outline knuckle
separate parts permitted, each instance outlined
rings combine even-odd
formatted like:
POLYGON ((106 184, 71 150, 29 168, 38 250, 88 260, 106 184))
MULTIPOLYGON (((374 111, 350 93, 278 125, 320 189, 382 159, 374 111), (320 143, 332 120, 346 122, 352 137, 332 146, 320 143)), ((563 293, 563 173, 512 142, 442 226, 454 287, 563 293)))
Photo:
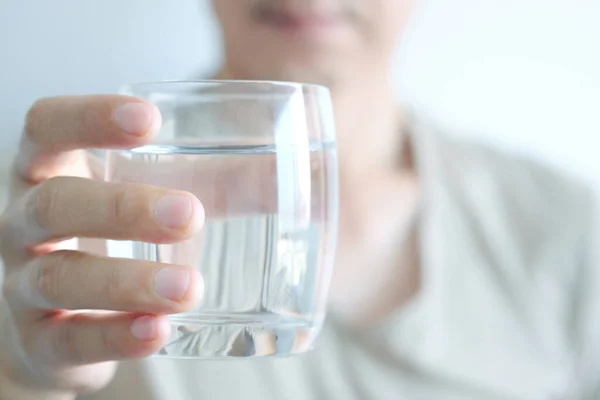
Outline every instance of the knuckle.
POLYGON ((126 346, 120 340, 116 340, 111 329, 107 326, 100 330, 100 345, 105 353, 109 354, 114 357, 117 357, 124 354, 126 350, 126 346))
POLYGON ((118 188, 112 200, 112 212, 115 222, 124 227, 127 227, 138 224, 149 217, 149 212, 147 207, 140 206, 148 203, 148 196, 143 188, 132 185, 125 185, 119 188, 118 188))
POLYGON ((78 339, 77 325, 72 322, 69 322, 58 325, 57 331, 51 344, 52 352, 58 360, 62 360, 66 358, 72 363, 77 364, 81 364, 86 362, 85 358, 80 345, 79 346, 80 341, 78 339))
POLYGON ((59 198, 62 181, 67 178, 59 177, 53 177, 43 182, 33 190, 27 206, 27 214, 32 216, 36 224, 43 229, 47 229, 52 226, 55 218, 57 218, 57 211, 59 211, 59 198))
POLYGON ((2 284, 1 292, 1 296, 6 302, 9 307, 11 304, 11 299, 14 298, 15 289, 15 285, 7 278, 5 277, 4 281, 2 284))
POLYGON ((19 274, 17 273, 12 273, 12 274, 5 276, 2 284, 1 293, 2 298, 6 301, 6 303, 10 308, 14 308, 16 302, 18 302, 19 286, 18 278, 19 274))
POLYGON ((43 117, 46 111, 47 98, 42 98, 35 101, 30 108, 27 113, 25 118, 24 129, 27 136, 35 141, 36 136, 42 130, 38 128, 40 128, 43 122, 43 117))
POLYGON ((20 249, 20 241, 28 228, 27 224, 24 224, 23 218, 27 204, 25 200, 19 199, 11 202, 0 216, 0 255, 5 264, 5 267, 12 267, 14 260, 14 256, 17 254, 16 250, 20 249))
POLYGON ((64 288, 69 272, 69 266, 80 257, 77 252, 67 251, 56 251, 40 258, 39 266, 34 270, 33 277, 33 286, 41 297, 43 301, 54 307, 60 307, 65 300, 64 295, 64 288))
POLYGON ((5 212, 0 215, 0 256, 4 258, 4 254, 10 249, 10 241, 11 235, 10 233, 9 220, 5 212))
POLYGON ((17 313, 30 306, 30 296, 28 284, 29 275, 27 270, 17 270, 9 273, 4 277, 4 281, 2 285, 2 291, 1 295, 4 300, 7 307, 17 313))
MULTIPOLYGON (((110 304, 122 304, 124 295, 126 283, 126 278, 122 268, 115 266, 108 268, 107 274, 107 278, 104 282, 101 288, 101 292, 102 294, 110 304)), ((131 292, 130 295, 134 295, 131 292)))

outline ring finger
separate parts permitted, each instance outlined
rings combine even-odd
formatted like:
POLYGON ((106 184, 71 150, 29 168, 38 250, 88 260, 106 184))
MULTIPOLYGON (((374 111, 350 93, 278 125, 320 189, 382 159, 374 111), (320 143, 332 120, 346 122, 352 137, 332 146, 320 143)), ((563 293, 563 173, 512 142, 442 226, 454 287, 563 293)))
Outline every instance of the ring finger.
POLYGON ((13 272, 6 277, 5 288, 7 300, 20 309, 46 310, 59 309, 93 309, 166 314, 182 312, 192 307, 201 296, 203 289, 203 282, 198 272, 190 267, 126 259, 107 258, 75 251, 64 250, 48 253, 31 261, 23 268, 13 272))

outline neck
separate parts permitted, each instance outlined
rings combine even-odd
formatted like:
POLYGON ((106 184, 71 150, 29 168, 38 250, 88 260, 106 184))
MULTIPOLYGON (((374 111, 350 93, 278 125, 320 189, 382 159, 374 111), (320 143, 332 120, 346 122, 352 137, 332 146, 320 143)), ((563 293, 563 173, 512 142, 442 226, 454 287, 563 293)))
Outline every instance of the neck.
POLYGON ((344 320, 360 323, 377 320, 403 305, 418 291, 420 283, 420 273, 415 230, 419 207, 419 191, 410 146, 402 147, 406 139, 402 130, 402 113, 396 102, 391 81, 371 72, 370 79, 346 79, 330 86, 335 116, 338 143, 340 186, 338 250, 336 254, 337 265, 332 282, 330 304, 344 320))
POLYGON ((346 86, 332 88, 332 96, 335 113, 341 174, 346 178, 359 179, 375 173, 391 171, 399 167, 400 154, 404 137, 401 128, 401 111, 396 101, 391 82, 382 79, 377 81, 373 80, 364 81, 358 80, 346 86))

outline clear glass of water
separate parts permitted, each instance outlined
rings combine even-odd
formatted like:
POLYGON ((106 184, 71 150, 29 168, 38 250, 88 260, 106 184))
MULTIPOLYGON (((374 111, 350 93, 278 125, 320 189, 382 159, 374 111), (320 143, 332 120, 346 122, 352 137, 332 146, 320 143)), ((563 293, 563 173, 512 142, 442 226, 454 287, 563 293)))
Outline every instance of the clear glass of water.
POLYGON ((107 181, 141 183, 189 191, 197 196, 205 207, 206 221, 202 232, 188 240, 174 244, 159 244, 125 241, 109 241, 109 256, 194 266, 204 278, 204 299, 194 310, 171 316, 172 336, 156 356, 179 358, 213 358, 301 354, 311 348, 324 322, 327 296, 333 267, 337 233, 338 204, 337 159, 332 107, 328 89, 315 85, 260 81, 190 81, 134 84, 123 89, 122 93, 148 99, 160 109, 163 120, 162 130, 152 143, 133 149, 108 151, 105 175, 107 181))

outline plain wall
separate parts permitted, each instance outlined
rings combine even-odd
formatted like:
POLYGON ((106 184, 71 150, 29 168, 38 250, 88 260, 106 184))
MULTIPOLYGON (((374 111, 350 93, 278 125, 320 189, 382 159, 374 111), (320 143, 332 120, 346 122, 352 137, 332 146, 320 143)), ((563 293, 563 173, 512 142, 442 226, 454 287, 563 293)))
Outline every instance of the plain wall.
MULTIPOLYGON (((403 99, 455 131, 476 135, 504 146, 516 147, 552 163, 563 166, 588 177, 600 176, 600 22, 600 2, 596 0, 421 0, 421 7, 400 47, 396 72, 399 92, 403 99)), ((220 57, 218 33, 207 0, 105 0, 101 1, 61 0, 0 0, 0 152, 6 153, 15 148, 27 107, 38 97, 59 94, 116 92, 120 84, 135 81, 203 77, 218 64, 220 57)))

